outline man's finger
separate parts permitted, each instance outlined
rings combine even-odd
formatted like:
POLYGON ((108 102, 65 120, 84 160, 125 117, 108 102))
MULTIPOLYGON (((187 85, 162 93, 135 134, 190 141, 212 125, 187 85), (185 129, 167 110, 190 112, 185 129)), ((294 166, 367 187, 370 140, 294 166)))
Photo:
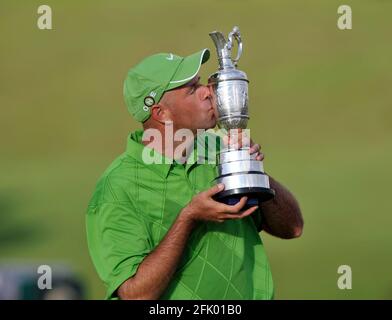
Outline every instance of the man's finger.
POLYGON ((242 131, 237 133, 232 136, 230 136, 230 145, 236 146, 232 148, 235 148, 237 149, 242 148, 249 148, 252 144, 251 139, 246 135, 246 131, 242 132, 242 131))
POLYGON ((248 136, 246 131, 244 131, 241 129, 230 129, 228 133, 223 138, 223 144, 231 149, 248 148, 252 145, 252 141, 249 136, 248 136))
POLYGON ((260 151, 261 148, 259 144, 254 144, 250 147, 249 151, 251 155, 252 154, 260 151))
POLYGON ((237 204, 230 206, 231 205, 226 205, 226 210, 224 210, 224 212, 231 213, 238 213, 244 206, 245 205, 248 198, 245 196, 240 199, 240 200, 237 204))
POLYGON ((223 140, 224 146, 228 146, 229 142, 229 138, 226 134, 224 137, 223 135, 223 140))
POLYGON ((257 207, 259 206, 254 206, 250 208, 243 212, 239 215, 241 219, 242 218, 243 218, 250 215, 259 208, 257 207))
POLYGON ((241 145, 237 143, 230 143, 229 146, 230 150, 231 149, 237 150, 241 148, 241 145))
POLYGON ((216 185, 205 191, 206 195, 210 197, 214 196, 216 194, 224 190, 224 186, 225 187, 223 183, 220 183, 216 185))
POLYGON ((258 209, 258 206, 254 206, 239 214, 225 214, 224 217, 226 219, 241 219, 252 214, 254 211, 258 209))

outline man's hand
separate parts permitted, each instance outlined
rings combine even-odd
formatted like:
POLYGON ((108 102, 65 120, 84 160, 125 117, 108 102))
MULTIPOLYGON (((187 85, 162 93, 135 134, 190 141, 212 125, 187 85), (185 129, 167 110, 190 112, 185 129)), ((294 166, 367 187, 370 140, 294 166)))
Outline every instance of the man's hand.
POLYGON ((264 154, 261 152, 261 148, 259 144, 253 142, 251 138, 245 133, 247 132, 240 129, 236 129, 234 130, 229 131, 229 135, 225 135, 223 138, 223 142, 225 146, 230 148, 231 149, 249 148, 249 153, 252 155, 256 154, 255 155, 255 159, 261 162, 264 158, 264 154))
POLYGON ((241 210, 246 203, 248 197, 242 197, 238 203, 234 205, 228 205, 218 202, 213 199, 214 195, 222 191, 224 188, 224 184, 218 184, 209 189, 194 196, 190 203, 181 211, 181 215, 185 218, 189 219, 194 222, 199 221, 211 221, 220 223, 230 219, 241 219, 253 213, 259 206, 254 206, 246 210, 241 212, 241 210))

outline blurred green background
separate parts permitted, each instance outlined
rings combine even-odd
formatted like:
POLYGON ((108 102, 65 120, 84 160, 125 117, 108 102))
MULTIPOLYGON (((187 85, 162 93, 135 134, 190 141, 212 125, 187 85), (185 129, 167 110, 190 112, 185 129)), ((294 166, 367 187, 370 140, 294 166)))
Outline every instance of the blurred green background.
POLYGON ((263 235, 273 272, 277 299, 392 299, 392 207, 390 200, 392 177, 392 62, 392 1, 355 1, 252 1, 216 0, 192 2, 175 0, 165 1, 21 1, 1 0, 0 5, 0 153, 0 262, 15 261, 49 264, 53 261, 61 261, 73 267, 86 286, 88 299, 102 299, 104 289, 95 272, 87 250, 84 219, 86 208, 97 179, 110 162, 124 150, 127 133, 140 127, 127 113, 122 96, 122 83, 128 68, 147 55, 159 52, 172 52, 183 56, 206 47, 212 48, 212 58, 201 73, 204 79, 217 69, 215 49, 207 33, 216 30, 228 33, 235 24, 240 27, 244 43, 244 51, 239 67, 247 73, 250 80, 250 126, 253 139, 261 144, 266 157, 264 164, 269 173, 288 187, 298 198, 306 221, 302 238, 288 241, 263 235), (337 27, 337 7, 343 4, 351 5, 353 12, 353 30, 340 31, 337 27), (43 4, 51 5, 53 13, 53 30, 38 30, 37 25, 37 7, 43 4), (344 263, 352 267, 352 290, 339 290, 337 268, 344 263))

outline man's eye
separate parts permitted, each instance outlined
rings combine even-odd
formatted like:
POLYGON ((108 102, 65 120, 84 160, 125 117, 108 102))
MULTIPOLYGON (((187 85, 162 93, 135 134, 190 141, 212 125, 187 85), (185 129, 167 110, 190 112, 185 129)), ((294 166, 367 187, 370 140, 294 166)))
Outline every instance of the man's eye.
POLYGON ((193 85, 191 88, 191 93, 194 93, 198 88, 202 86, 199 82, 198 84, 193 85))

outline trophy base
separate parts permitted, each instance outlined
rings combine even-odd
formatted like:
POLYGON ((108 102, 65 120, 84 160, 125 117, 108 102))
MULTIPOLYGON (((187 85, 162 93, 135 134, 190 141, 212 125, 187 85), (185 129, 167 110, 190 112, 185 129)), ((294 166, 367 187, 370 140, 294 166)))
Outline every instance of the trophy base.
POLYGON ((240 149, 236 150, 225 150, 220 155, 218 169, 218 177, 213 181, 216 183, 224 183, 225 189, 214 196, 216 201, 230 205, 234 205, 240 201, 241 197, 246 196, 248 197, 247 202, 243 209, 246 209, 272 199, 275 195, 274 190, 270 188, 269 177, 265 174, 262 161, 257 161, 254 154, 250 155, 249 149, 240 149))
POLYGON ((216 201, 230 205, 234 205, 238 203, 243 196, 248 196, 247 202, 243 208, 244 211, 249 208, 254 206, 259 205, 263 202, 270 200, 275 197, 275 191, 272 189, 260 187, 246 187, 242 188, 237 188, 223 191, 215 195, 214 198, 216 201))

